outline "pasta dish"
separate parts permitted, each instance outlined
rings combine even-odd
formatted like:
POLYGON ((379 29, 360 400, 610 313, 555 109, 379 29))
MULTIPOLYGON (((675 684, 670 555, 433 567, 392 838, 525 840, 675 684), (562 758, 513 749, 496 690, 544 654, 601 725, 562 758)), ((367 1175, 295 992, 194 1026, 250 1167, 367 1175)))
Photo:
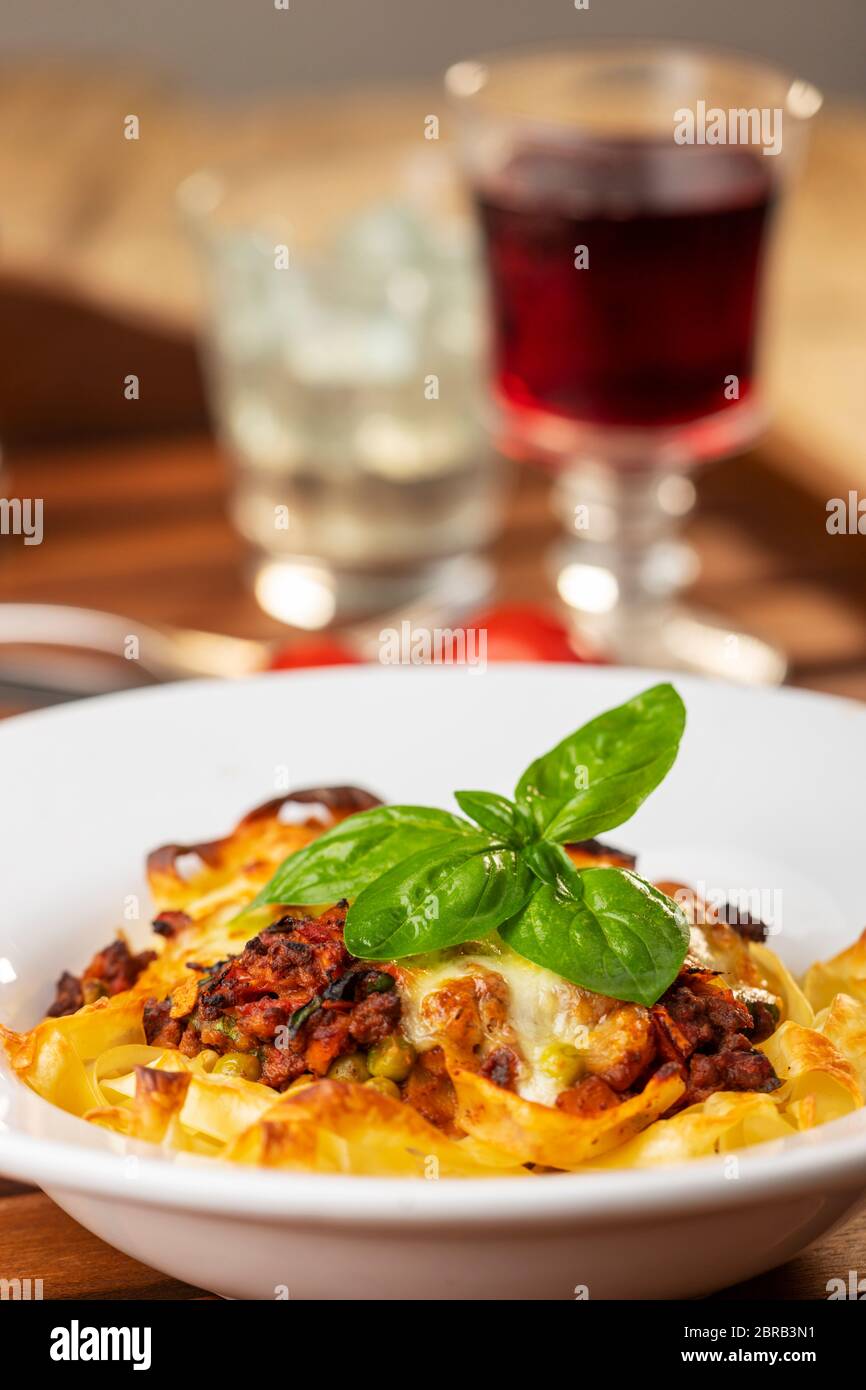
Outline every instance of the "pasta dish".
POLYGON ((150 854, 146 870, 155 907, 152 940, 138 951, 120 934, 79 973, 63 972, 45 1018, 28 1032, 0 1029, 0 1038, 18 1078, 52 1104, 127 1138, 238 1163, 330 1173, 418 1177, 538 1176, 547 1172, 671 1163, 793 1135, 862 1107, 866 1082, 866 934, 831 961, 814 964, 799 984, 769 944, 767 924, 700 899, 687 885, 641 879, 635 857, 596 837, 629 818, 674 763, 686 716, 672 686, 657 686, 578 730, 526 769, 511 799, 489 792, 456 792, 463 816, 420 806, 389 806, 356 787, 331 787, 285 793, 245 816, 227 837, 203 844, 168 844, 150 854))

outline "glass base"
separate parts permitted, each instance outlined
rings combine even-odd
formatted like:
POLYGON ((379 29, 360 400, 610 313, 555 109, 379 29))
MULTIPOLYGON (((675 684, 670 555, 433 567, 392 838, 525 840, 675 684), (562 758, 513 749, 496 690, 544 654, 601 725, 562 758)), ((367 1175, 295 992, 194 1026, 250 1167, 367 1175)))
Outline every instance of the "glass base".
POLYGON ((637 580, 627 601, 623 600, 623 576, 599 563, 587 564, 581 550, 579 559, 574 558, 574 548, 560 545, 551 549, 549 560, 553 578, 576 637, 591 648, 619 664, 688 671, 747 685, 774 685, 782 683, 787 672, 787 659, 779 648, 751 634, 731 628, 719 617, 692 609, 673 597, 679 585, 670 581, 678 568, 682 572, 693 558, 689 547, 673 545, 664 566, 657 549, 648 562, 645 572, 637 580), (648 572, 656 575, 656 594, 646 582, 648 572))
POLYGON ((737 454, 750 445, 765 429, 769 415, 759 392, 754 389, 740 401, 720 411, 682 423, 657 426, 624 426, 602 425, 517 405, 500 392, 495 397, 491 426, 498 445, 507 456, 559 471, 582 467, 587 460, 603 460, 605 466, 630 474, 651 471, 685 471, 700 463, 717 460, 737 454))
POLYGON ((626 621, 620 615, 604 616, 571 613, 575 633, 620 664, 691 672, 744 685, 779 685, 785 680, 788 663, 783 652, 773 645, 751 634, 732 629, 718 617, 690 610, 684 606, 671 604, 656 607, 642 613, 630 613, 626 621))
POLYGON ((284 624, 307 631, 351 625, 363 639, 363 624, 376 629, 407 618, 417 625, 447 625, 488 600, 494 585, 493 566, 477 555, 459 555, 406 571, 379 572, 342 570, 306 559, 262 559, 255 569, 254 588, 258 604, 271 616, 284 624))
POLYGON ((587 462, 560 474, 553 488, 553 508, 568 534, 549 554, 551 576, 579 637, 622 664, 688 670, 745 684, 780 684, 788 665, 783 652, 746 632, 732 631, 720 618, 694 612, 681 602, 681 592, 697 577, 698 557, 679 532, 683 520, 694 505, 696 494, 691 480, 681 473, 652 469, 627 473, 603 463, 587 462))

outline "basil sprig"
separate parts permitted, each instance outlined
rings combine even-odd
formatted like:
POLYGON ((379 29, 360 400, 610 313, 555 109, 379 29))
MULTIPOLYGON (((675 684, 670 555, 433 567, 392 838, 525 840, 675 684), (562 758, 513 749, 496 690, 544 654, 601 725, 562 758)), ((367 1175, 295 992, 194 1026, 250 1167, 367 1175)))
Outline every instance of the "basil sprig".
POLYGON ((519 954, 586 988, 611 997, 649 1005, 655 1002, 678 974, 688 943, 688 928, 680 906, 630 870, 605 866, 576 869, 562 847, 547 843, 544 848, 562 861, 542 883, 522 910, 500 928, 501 937, 519 954))
POLYGON ((438 809, 412 806, 388 805, 351 815, 304 848, 287 858, 249 906, 277 903, 300 905, 328 905, 342 898, 353 898, 396 864, 421 851, 431 851, 467 836, 484 841, 476 827, 459 817, 438 809))
POLYGON ((689 942, 686 918, 679 906, 629 869, 575 866, 562 846, 609 830, 631 817, 668 772, 676 756, 685 723, 685 707, 671 684, 660 684, 590 721, 531 764, 519 779, 513 800, 489 791, 459 791, 454 797, 469 819, 426 807, 385 806, 352 815, 283 863, 252 904, 325 905, 344 897, 353 900, 344 926, 347 949, 360 958, 377 960, 401 958, 476 940, 495 931, 520 955, 586 988, 619 999, 651 1005, 677 976, 689 942))
POLYGON ((623 705, 602 714, 577 730, 527 768, 518 782, 515 793, 518 803, 527 806, 544 838, 561 843, 593 837, 628 820, 671 769, 685 725, 685 710, 681 698, 670 684, 654 686, 623 705))
POLYGON ((348 951, 363 958, 383 959, 398 958, 452 946, 487 935, 517 914, 530 900, 536 881, 523 855, 514 848, 465 836, 460 843, 416 854, 397 865, 361 893, 346 917, 345 938, 348 951))

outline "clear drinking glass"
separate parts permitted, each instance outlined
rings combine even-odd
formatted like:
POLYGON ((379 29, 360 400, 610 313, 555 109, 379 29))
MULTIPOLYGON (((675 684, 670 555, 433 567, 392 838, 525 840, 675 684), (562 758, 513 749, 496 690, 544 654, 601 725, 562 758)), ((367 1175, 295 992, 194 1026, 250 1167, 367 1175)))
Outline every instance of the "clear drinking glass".
POLYGON ((553 558, 559 592, 581 627, 621 660, 712 669, 744 679, 780 679, 784 663, 772 649, 689 614, 674 599, 695 572, 695 559, 677 533, 696 496, 689 473, 697 464, 737 452, 757 438, 767 419, 756 373, 756 343, 767 232, 780 198, 802 155, 806 128, 822 101, 815 88, 747 57, 684 47, 598 41, 573 50, 519 52, 454 65, 445 80, 458 121, 461 154, 483 234, 492 310, 494 432, 510 455, 549 467, 555 478, 553 501, 566 533, 553 558))
POLYGON ((216 425, 234 463, 232 518, 254 549, 256 594, 263 608, 285 622, 311 629, 455 595, 463 606, 486 598, 492 574, 478 552, 498 529, 502 478, 482 419, 484 321, 472 224, 427 206, 436 190, 418 192, 418 181, 380 179, 381 191, 371 194, 347 168, 313 167, 198 173, 184 183, 179 198, 206 271, 205 361, 216 425))

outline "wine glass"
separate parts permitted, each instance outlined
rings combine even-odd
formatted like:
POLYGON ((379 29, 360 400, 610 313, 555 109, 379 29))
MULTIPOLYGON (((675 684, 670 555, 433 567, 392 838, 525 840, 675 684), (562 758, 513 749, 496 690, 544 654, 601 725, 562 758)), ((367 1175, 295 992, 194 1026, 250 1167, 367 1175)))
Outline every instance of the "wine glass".
POLYGON ((785 658, 767 644, 688 611, 676 599, 696 572, 696 558, 678 532, 696 497, 690 474, 698 464, 737 453, 758 438, 767 420, 755 362, 767 235, 782 195, 801 159, 808 125, 822 103, 817 89, 753 58, 708 50, 643 42, 592 41, 570 50, 525 50, 454 65, 446 75, 463 162, 481 225, 489 289, 493 344, 493 431, 506 454, 548 468, 554 477, 553 504, 566 533, 550 557, 558 590, 580 628, 618 659, 641 664, 690 667, 748 681, 782 680, 785 658))

